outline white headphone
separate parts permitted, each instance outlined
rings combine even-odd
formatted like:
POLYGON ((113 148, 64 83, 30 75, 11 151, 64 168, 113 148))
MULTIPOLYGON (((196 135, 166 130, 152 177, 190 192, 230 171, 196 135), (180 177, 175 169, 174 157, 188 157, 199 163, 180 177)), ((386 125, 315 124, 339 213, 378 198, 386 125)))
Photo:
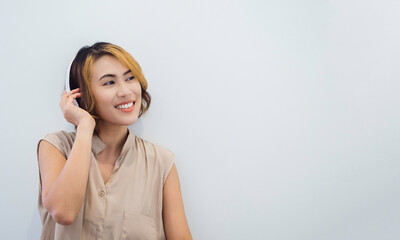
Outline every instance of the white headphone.
MULTIPOLYGON (((66 81, 65 85, 66 87, 66 91, 67 93, 71 91, 70 86, 70 71, 72 63, 74 59, 70 62, 70 63, 66 73, 66 81)), ((77 101, 76 100, 75 98, 73 101, 73 103, 74 105, 79 107, 79 105, 77 101)))

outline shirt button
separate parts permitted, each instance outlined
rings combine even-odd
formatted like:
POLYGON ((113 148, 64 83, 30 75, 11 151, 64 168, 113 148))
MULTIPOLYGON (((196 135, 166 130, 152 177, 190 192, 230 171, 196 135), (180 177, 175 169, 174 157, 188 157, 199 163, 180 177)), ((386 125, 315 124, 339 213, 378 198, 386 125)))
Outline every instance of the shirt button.
POLYGON ((102 191, 99 191, 98 195, 101 197, 103 197, 105 194, 104 190, 100 190, 102 191))

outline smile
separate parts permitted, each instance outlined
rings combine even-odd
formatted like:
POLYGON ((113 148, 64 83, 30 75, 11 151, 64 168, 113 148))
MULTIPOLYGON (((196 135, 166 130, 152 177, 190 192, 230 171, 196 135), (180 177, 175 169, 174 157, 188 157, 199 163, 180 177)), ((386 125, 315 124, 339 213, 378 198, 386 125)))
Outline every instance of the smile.
POLYGON ((129 112, 133 111, 135 104, 135 102, 131 102, 131 103, 122 104, 115 107, 116 108, 120 110, 125 112, 129 112))

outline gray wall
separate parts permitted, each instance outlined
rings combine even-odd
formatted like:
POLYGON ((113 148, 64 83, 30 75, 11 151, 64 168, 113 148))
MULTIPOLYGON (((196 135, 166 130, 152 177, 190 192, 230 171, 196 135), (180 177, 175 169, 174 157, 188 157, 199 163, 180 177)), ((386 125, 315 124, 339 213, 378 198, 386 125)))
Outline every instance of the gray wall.
POLYGON ((74 129, 63 118, 58 106, 67 65, 80 47, 99 41, 108 41, 122 46, 132 54, 143 67, 153 99, 150 111, 131 127, 136 135, 169 148, 177 154, 176 163, 181 182, 186 213, 194 239, 278 239, 291 240, 400 239, 400 113, 399 109, 400 1, 357 0, 335 1, 312 0, 260 1, 253 0, 151 1, 94 0, 88 1, 26 1, 2 1, 0 9, 1 125, 0 223, 1 239, 39 239, 41 225, 37 209, 38 173, 36 154, 36 142, 48 132, 74 129))

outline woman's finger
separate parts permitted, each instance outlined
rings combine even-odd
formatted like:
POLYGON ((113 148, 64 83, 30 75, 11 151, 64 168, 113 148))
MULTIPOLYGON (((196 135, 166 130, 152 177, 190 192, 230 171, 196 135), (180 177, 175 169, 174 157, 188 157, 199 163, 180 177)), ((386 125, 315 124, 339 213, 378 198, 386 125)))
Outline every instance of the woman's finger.
POLYGON ((69 95, 67 101, 72 103, 74 99, 75 99, 81 96, 83 94, 79 92, 77 93, 75 93, 71 95, 69 95))
POLYGON ((75 89, 67 93, 65 89, 64 92, 62 96, 62 99, 64 99, 64 101, 70 96, 71 96, 76 93, 78 93, 80 89, 79 88, 75 89))
POLYGON ((67 95, 70 95, 80 91, 80 88, 75 88, 77 89, 74 89, 67 93, 67 95))
POLYGON ((78 98, 82 96, 82 93, 78 92, 76 93, 71 93, 73 94, 66 96, 68 95, 63 95, 63 96, 60 101, 59 105, 61 106, 59 107, 62 107, 69 103, 72 103, 74 99, 78 98))
POLYGON ((76 89, 74 89, 69 92, 64 91, 63 96, 63 97, 67 97, 71 95, 80 91, 80 89, 78 88, 76 89))

